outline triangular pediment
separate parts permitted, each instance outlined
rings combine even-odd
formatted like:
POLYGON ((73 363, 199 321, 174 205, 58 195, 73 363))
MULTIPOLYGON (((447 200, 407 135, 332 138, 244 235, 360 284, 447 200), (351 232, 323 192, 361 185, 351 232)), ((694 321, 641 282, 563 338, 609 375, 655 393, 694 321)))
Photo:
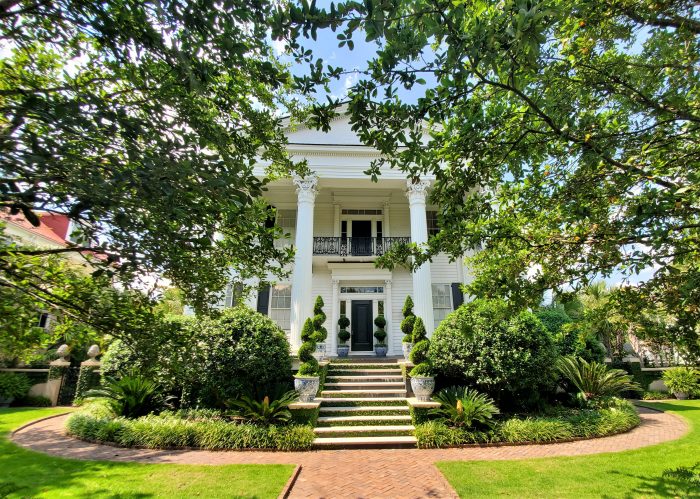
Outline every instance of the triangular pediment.
POLYGON ((331 129, 327 132, 321 130, 311 129, 303 125, 287 128, 285 134, 290 145, 312 145, 361 146, 363 145, 356 133, 351 128, 349 116, 345 115, 340 115, 333 119, 330 124, 331 129))

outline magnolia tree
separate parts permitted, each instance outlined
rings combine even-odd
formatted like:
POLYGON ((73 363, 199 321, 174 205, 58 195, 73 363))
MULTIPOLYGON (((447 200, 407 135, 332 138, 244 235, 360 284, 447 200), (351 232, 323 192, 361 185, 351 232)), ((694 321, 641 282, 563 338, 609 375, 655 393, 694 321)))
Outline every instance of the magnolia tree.
MULTIPOLYGON (((304 47, 304 36, 315 38, 317 29, 330 28, 338 32, 339 46, 352 50, 358 36, 378 47, 348 95, 352 125, 363 141, 384 153, 366 172, 376 179, 382 166, 400 169, 411 178, 433 174, 432 202, 440 206, 440 231, 425 247, 409 246, 388 254, 383 264, 411 261, 415 267, 441 251, 458 258, 469 250, 482 250, 469 262, 475 276, 467 291, 478 296, 501 296, 518 305, 538 305, 544 290, 583 285, 594 279, 619 273, 629 277, 645 269, 653 269, 653 278, 617 297, 636 316, 639 307, 654 308, 656 313, 671 314, 685 346, 698 348, 700 252, 700 110, 698 73, 700 24, 694 2, 547 0, 520 1, 444 0, 342 2, 325 10, 304 2, 277 13, 273 36, 284 39, 298 60, 310 58, 304 47)), ((325 66, 322 61, 312 61, 311 70, 297 81, 301 89, 312 89, 344 74, 344 68, 325 66)), ((320 106, 315 113, 317 125, 326 126, 333 106, 320 106)))
POLYGON ((16 248, 0 250, 0 280, 8 286, 24 286, 12 270, 8 254, 30 256, 84 251, 102 257, 93 262, 97 272, 113 276, 128 285, 137 274, 159 273, 183 291, 190 303, 202 311, 225 286, 231 266, 242 275, 263 275, 288 261, 291 251, 278 249, 272 244, 278 230, 266 223, 274 214, 259 198, 267 182, 279 174, 289 175, 295 168, 286 155, 279 108, 296 113, 291 97, 290 72, 276 61, 268 44, 268 18, 272 13, 273 2, 244 0, 188 2, 179 0, 86 2, 79 0, 9 2, 0 3, 0 32, 4 54, 0 66, 0 107, 2 126, 0 145, 0 210, 22 216, 37 226, 40 210, 67 214, 75 227, 72 246, 56 249, 16 248), (270 165, 262 176, 255 174, 252 167, 260 162, 270 165))

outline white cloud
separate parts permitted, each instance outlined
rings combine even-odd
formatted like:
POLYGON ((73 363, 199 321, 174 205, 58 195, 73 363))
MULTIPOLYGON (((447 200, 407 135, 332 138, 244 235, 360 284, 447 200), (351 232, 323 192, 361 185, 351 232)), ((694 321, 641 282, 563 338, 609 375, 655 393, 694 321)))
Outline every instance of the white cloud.
POLYGON ((284 40, 272 40, 271 42, 274 53, 278 56, 284 54, 286 51, 287 46, 284 40))

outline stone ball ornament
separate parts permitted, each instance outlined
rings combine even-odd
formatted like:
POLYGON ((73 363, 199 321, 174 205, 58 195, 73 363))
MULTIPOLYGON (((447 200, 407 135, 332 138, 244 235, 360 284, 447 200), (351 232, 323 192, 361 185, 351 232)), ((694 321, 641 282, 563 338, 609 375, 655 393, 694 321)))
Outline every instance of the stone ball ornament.
POLYGON ((58 347, 57 352, 58 357, 62 360, 66 360, 66 358, 70 353, 70 347, 66 344, 62 344, 62 345, 58 347))
POLYGON ((101 353, 99 346, 95 344, 94 344, 89 347, 89 348, 87 352, 88 357, 92 360, 95 360, 97 356, 101 353))

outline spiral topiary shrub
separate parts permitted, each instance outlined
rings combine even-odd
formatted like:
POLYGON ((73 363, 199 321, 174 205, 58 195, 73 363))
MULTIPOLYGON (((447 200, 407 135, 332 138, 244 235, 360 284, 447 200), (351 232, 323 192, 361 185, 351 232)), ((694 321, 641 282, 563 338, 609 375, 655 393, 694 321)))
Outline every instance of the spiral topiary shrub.
POLYGON ((298 372, 298 376, 319 376, 319 363, 313 355, 316 350, 314 323, 311 319, 307 319, 303 327, 301 335, 303 342, 298 351, 298 354, 301 364, 298 372))
POLYGON ((428 356, 430 343, 427 337, 427 333, 422 318, 416 318, 413 333, 413 347, 410 353, 410 360, 415 366, 410 373, 411 377, 422 376, 431 376, 432 368, 431 370, 429 355, 428 356))
POLYGON ((317 296, 314 306, 314 310, 313 311, 314 315, 313 320, 314 337, 313 338, 316 343, 322 343, 326 340, 327 336, 327 330, 322 326, 325 322, 327 317, 323 310, 324 303, 321 296, 317 296))
POLYGON ((411 343, 413 340, 413 332, 414 326, 416 319, 415 315, 412 310, 414 305, 412 300, 410 296, 407 296, 402 309, 403 319, 400 326, 401 330, 404 334, 402 341, 405 343, 411 343))

